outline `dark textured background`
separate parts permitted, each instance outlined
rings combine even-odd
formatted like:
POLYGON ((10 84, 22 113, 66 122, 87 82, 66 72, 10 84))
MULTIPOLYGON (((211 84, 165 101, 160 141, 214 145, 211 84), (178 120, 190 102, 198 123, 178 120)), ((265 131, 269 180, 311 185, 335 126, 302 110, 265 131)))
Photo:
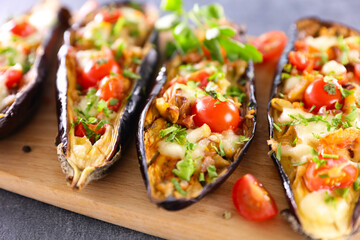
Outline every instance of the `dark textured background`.
MULTIPOLYGON (((74 213, 2 190, 0 190, 0 239, 145 239, 157 239, 151 236, 107 223, 74 213)), ((280 30, 287 31, 291 23, 299 18, 309 16, 317 16, 329 20, 338 21, 360 29, 360 0, 286 0, 224 0, 220 2, 224 7, 228 17, 236 23, 246 24, 248 27, 248 33, 254 35, 271 30, 280 30)), ((1 0, 0 14, 0 18, 4 19, 9 16, 21 13, 30 8, 37 0, 1 0)), ((74 0, 60 0, 65 5, 74 10, 80 7, 84 1, 74 0)), ((188 10, 195 1, 184 1, 188 10)), ((213 1, 198 0, 197 3, 204 4, 213 1)), ((157 6, 161 0, 149 1, 157 6)))

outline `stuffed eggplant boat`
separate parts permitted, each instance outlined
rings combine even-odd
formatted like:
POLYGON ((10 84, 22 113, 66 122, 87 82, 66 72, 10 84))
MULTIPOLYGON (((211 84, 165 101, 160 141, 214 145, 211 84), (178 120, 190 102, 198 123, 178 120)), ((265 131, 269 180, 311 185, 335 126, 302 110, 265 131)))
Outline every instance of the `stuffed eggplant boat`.
POLYGON ((292 36, 292 40, 283 55, 278 66, 278 71, 274 81, 272 98, 269 104, 270 139, 269 143, 273 151, 272 156, 282 178, 291 207, 291 211, 286 211, 285 215, 295 229, 313 239, 345 239, 358 229, 359 219, 359 198, 360 180, 359 173, 360 145, 359 116, 360 96, 360 33, 340 24, 325 22, 311 18, 299 20, 296 24, 292 36))
POLYGON ((201 7, 198 13, 198 19, 206 18, 212 22, 213 28, 197 28, 193 30, 188 26, 177 25, 173 31, 178 51, 164 66, 158 76, 156 85, 147 104, 140 117, 138 132, 138 151, 139 161, 150 199, 158 205, 168 210, 176 210, 181 209, 197 201, 222 183, 233 172, 250 143, 255 130, 256 120, 256 102, 254 94, 253 67, 250 57, 256 60, 262 56, 251 46, 242 44, 235 28, 223 15, 205 16, 205 12, 212 8, 220 8, 219 4, 201 7), (220 31, 226 29, 227 35, 219 33, 218 36, 204 37, 213 31, 220 31), (185 36, 175 35, 179 28, 186 33, 185 36), (240 58, 240 52, 249 54, 250 58, 240 58), (197 43, 192 48, 188 48, 190 40, 197 43), (221 45, 222 41, 230 44, 221 45))
POLYGON ((4 137, 27 123, 39 105, 41 98, 40 93, 52 63, 53 58, 57 51, 59 43, 63 33, 68 26, 69 13, 66 9, 61 9, 58 3, 52 0, 39 2, 30 12, 10 19, 0 27, 0 138, 4 137))
POLYGON ((65 36, 65 43, 59 52, 60 63, 57 80, 59 132, 57 140, 57 150, 62 169, 73 188, 80 189, 91 180, 100 178, 110 166, 120 158, 120 154, 129 134, 134 118, 146 93, 146 88, 157 65, 157 53, 153 48, 153 44, 148 40, 156 18, 156 11, 148 6, 131 3, 119 3, 102 6, 87 15, 80 24, 76 24, 65 36))

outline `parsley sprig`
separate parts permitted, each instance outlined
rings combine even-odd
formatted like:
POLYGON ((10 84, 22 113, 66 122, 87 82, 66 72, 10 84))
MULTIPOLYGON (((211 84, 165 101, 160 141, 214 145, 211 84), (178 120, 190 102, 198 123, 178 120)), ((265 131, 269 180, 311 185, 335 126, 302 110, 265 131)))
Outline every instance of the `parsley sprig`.
MULTIPOLYGON (((251 60, 255 62, 262 62, 262 55, 255 47, 250 44, 243 44, 233 39, 237 32, 235 29, 229 26, 219 26, 219 20, 225 17, 223 7, 217 3, 201 6, 195 4, 192 10, 188 12, 185 11, 182 0, 162 0, 161 9, 168 12, 168 14, 160 18, 156 23, 156 28, 159 30, 171 30, 174 38, 174 43, 169 45, 174 51, 175 47, 181 54, 185 54, 191 51, 195 51, 202 52, 201 45, 203 44, 209 51, 212 59, 216 60, 223 64, 224 61, 221 48, 225 50, 229 59, 232 60, 242 59, 246 61, 251 60), (194 24, 200 31, 204 31, 205 35, 205 40, 201 43, 197 36, 195 34, 192 27, 194 24)), ((172 55, 168 50, 167 48, 167 56, 172 55)))

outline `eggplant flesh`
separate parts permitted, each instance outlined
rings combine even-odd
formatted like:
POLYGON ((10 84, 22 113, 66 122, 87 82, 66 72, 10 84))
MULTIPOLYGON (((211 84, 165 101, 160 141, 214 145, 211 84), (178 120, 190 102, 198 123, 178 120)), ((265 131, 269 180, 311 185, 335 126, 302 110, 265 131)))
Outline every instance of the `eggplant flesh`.
POLYGON ((138 114, 146 97, 148 86, 156 71, 158 64, 157 39, 157 32, 150 33, 153 26, 149 25, 149 29, 146 29, 148 35, 143 37, 143 42, 139 44, 138 50, 142 52, 141 64, 136 67, 135 73, 139 76, 139 80, 133 79, 127 92, 127 97, 123 99, 120 107, 112 117, 113 127, 106 127, 106 131, 95 143, 91 143, 87 137, 75 137, 71 125, 71 119, 74 119, 74 101, 72 92, 76 91, 77 73, 76 68, 77 64, 74 55, 75 50, 74 46, 76 39, 76 32, 93 19, 95 14, 102 9, 108 7, 140 10, 148 17, 156 18, 157 12, 151 5, 140 5, 129 2, 120 3, 103 5, 95 11, 86 16, 81 23, 76 23, 65 35, 65 42, 59 52, 60 63, 57 76, 57 108, 59 132, 56 141, 58 156, 61 163, 61 168, 66 175, 68 181, 73 188, 77 189, 81 189, 90 181, 102 178, 110 167, 120 159, 124 147, 128 141, 128 137, 134 124, 134 120, 138 114), (74 147, 79 147, 83 148, 78 155, 74 154, 80 152, 74 147))
MULTIPOLYGON (((178 190, 174 184, 175 189, 167 196, 165 195, 162 187, 168 187, 175 183, 169 182, 169 174, 179 159, 170 158, 159 153, 159 130, 167 127, 166 122, 157 109, 156 105, 157 99, 163 96, 164 92, 169 85, 169 81, 173 79, 174 75, 174 69, 178 69, 179 65, 184 63, 180 56, 175 56, 172 60, 163 66, 157 76, 155 85, 151 93, 147 103, 140 116, 137 135, 137 149, 140 167, 150 200, 166 210, 180 210, 198 201, 222 184, 231 174, 239 164, 243 156, 246 152, 254 136, 256 124, 256 117, 257 105, 255 97, 254 74, 253 63, 249 62, 240 78, 235 84, 246 82, 244 87, 246 95, 246 100, 241 106, 241 114, 244 118, 243 126, 241 135, 245 136, 249 139, 242 145, 238 146, 232 158, 221 170, 217 169, 218 173, 218 177, 213 181, 207 181, 210 176, 205 176, 206 184, 201 185, 193 179, 189 182, 190 188, 186 196, 178 194, 178 190), (164 177, 163 180, 157 181, 157 174, 164 177), (159 185, 162 191, 156 190, 159 185), (156 165, 153 165, 154 161, 156 161, 156 165)), ((204 126, 194 129, 205 131, 204 126)), ((194 174, 191 178, 196 178, 194 174)))
MULTIPOLYGON (((360 212, 359 193, 354 194, 355 202, 346 210, 350 212, 349 221, 346 229, 336 225, 330 228, 326 228, 320 224, 315 228, 317 222, 307 222, 308 220, 303 217, 296 199, 293 188, 294 184, 295 172, 289 170, 289 166, 283 166, 285 159, 278 159, 275 151, 273 151, 274 147, 274 141, 270 140, 269 143, 271 152, 271 156, 281 178, 290 208, 282 211, 282 215, 291 225, 293 229, 309 239, 347 239, 359 230, 360 217, 360 212), (334 237, 331 236, 334 229, 341 234, 335 233, 334 237), (321 230, 312 231, 317 228, 321 230)), ((290 29, 290 36, 289 41, 279 61, 273 83, 268 108, 269 133, 271 139, 276 139, 278 132, 274 126, 274 119, 280 117, 271 100, 275 98, 281 99, 279 93, 283 91, 285 87, 282 78, 284 71, 284 67, 289 61, 289 52, 294 50, 295 41, 304 39, 309 36, 315 38, 319 36, 327 35, 346 38, 352 36, 360 36, 360 34, 357 30, 339 23, 324 21, 317 18, 305 18, 297 21, 290 29)), ((315 201, 312 205, 316 206, 315 201)), ((286 131, 292 127, 286 129, 286 131)))
POLYGON ((12 103, 0 110, 0 138, 3 138, 20 129, 27 124, 38 108, 41 103, 41 94, 50 70, 55 65, 56 53, 60 46, 63 33, 69 26, 70 13, 67 9, 60 7, 56 1, 50 0, 40 2, 27 14, 33 14, 32 16, 44 14, 50 19, 54 20, 51 26, 42 32, 42 39, 39 47, 37 47, 33 64, 27 73, 22 76, 27 82, 17 90, 14 101, 12 103))

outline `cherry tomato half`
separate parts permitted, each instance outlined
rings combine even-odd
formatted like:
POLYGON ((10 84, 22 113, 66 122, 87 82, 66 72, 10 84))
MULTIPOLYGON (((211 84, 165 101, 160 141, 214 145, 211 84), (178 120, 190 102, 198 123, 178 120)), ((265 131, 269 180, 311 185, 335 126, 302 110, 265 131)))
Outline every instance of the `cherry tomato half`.
POLYGON ((104 22, 115 23, 118 19, 118 18, 122 16, 121 10, 119 9, 112 9, 108 10, 103 10, 99 12, 95 15, 95 21, 99 22, 106 21, 104 22))
POLYGON ((10 67, 2 72, 1 75, 3 75, 5 78, 5 84, 8 89, 10 89, 18 86, 22 77, 22 70, 14 67, 10 67))
POLYGON ((241 215, 248 220, 255 221, 263 221, 273 217, 277 214, 278 210, 275 202, 273 198, 269 193, 263 186, 254 176, 250 174, 246 174, 239 179, 235 184, 232 191, 232 196, 233 202, 236 208, 241 215))
POLYGON ((356 64, 354 66, 354 72, 356 77, 359 82, 360 80, 360 63, 356 64))
POLYGON ((203 70, 200 70, 193 73, 189 76, 187 80, 189 81, 193 81, 200 82, 200 83, 199 87, 202 88, 206 87, 209 82, 208 78, 210 77, 210 74, 207 72, 203 70))
POLYGON ((195 124, 199 127, 206 123, 210 127, 212 131, 220 133, 227 130, 234 130, 239 127, 240 123, 242 119, 239 111, 235 104, 230 100, 222 102, 217 99, 212 98, 212 97, 208 95, 201 98, 197 99, 196 104, 193 105, 192 109, 192 113, 195 124))
POLYGON ((114 59, 103 58, 99 58, 90 61, 86 64, 84 69, 81 73, 81 77, 78 79, 79 81, 78 83, 85 89, 96 86, 98 82, 104 78, 106 76, 110 75, 111 71, 112 72, 120 74, 121 72, 119 65, 118 65, 114 59))
POLYGON ((358 175, 358 169, 348 161, 341 157, 338 159, 324 159, 327 161, 325 165, 321 167, 317 168, 317 164, 315 162, 311 162, 307 168, 305 175, 305 181, 307 188, 311 191, 316 191, 321 189, 325 189, 332 190, 338 188, 342 188, 347 187, 353 184, 356 179, 358 175))
POLYGON ((271 60, 276 60, 280 57, 283 50, 287 42, 287 36, 281 31, 272 31, 265 33, 256 38, 251 42, 263 55, 263 61, 265 62, 271 60))
POLYGON ((342 98, 341 93, 339 89, 335 84, 331 83, 326 83, 322 78, 314 80, 311 84, 310 82, 309 86, 306 89, 304 95, 304 103, 306 108, 312 108, 313 105, 315 105, 314 111, 318 111, 321 107, 326 106, 327 110, 334 109, 335 107, 336 102, 342 103, 342 98))
POLYGON ((17 22, 19 21, 12 20, 7 23, 7 27, 10 32, 18 36, 22 37, 26 37, 30 35, 36 31, 36 28, 29 23, 25 21, 17 22))

